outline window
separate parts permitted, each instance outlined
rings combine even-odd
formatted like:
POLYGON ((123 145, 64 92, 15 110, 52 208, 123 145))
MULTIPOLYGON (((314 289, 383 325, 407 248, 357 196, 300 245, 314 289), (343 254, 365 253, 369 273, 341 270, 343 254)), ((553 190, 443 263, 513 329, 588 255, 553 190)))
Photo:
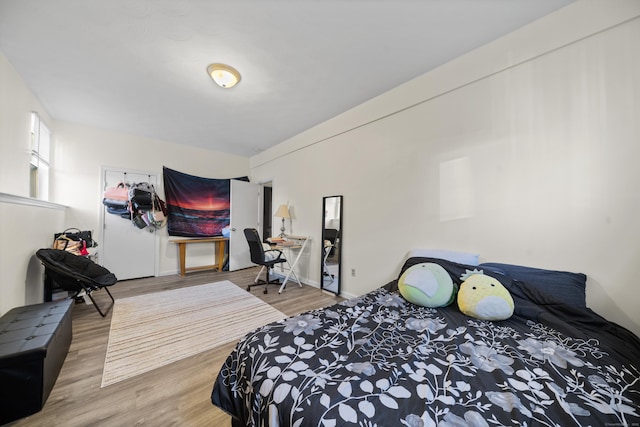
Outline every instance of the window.
POLYGON ((32 112, 31 119, 31 149, 30 172, 30 197, 48 201, 49 195, 50 156, 50 147, 51 133, 49 129, 41 120, 37 113, 32 112))

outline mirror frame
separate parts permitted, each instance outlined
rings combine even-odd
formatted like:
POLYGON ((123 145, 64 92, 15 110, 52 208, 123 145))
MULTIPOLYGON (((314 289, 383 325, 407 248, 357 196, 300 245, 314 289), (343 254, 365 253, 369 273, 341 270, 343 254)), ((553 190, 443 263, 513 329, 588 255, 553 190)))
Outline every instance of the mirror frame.
POLYGON ((341 290, 342 270, 342 252, 343 218, 343 195, 336 195, 334 196, 327 196, 323 197, 322 210, 322 223, 320 245, 321 250, 320 253, 320 289, 324 291, 334 293, 336 296, 340 294, 341 290), (337 198, 339 199, 338 220, 338 232, 336 238, 336 246, 338 270, 337 277, 337 283, 338 285, 336 290, 325 289, 324 282, 324 238, 326 227, 326 220, 325 216, 327 204, 327 199, 337 198))

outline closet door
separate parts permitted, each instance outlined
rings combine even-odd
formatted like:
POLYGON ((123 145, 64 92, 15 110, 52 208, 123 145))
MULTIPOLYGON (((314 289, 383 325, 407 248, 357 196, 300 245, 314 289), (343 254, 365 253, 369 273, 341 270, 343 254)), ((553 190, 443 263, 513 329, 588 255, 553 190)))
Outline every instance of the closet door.
POLYGON ((255 228, 259 230, 258 226, 259 210, 259 185, 237 180, 231 180, 231 201, 230 224, 229 259, 229 271, 233 271, 254 266, 250 259, 249 247, 243 232, 244 228, 255 228))
MULTIPOLYGON (((103 205, 102 243, 99 249, 99 262, 105 267, 115 274, 118 280, 155 276, 156 266, 156 232, 150 232, 148 227, 144 229, 138 229, 130 220, 108 213, 103 205)), ((104 170, 103 179, 103 189, 115 186, 122 181, 130 183, 147 182, 152 183, 157 190, 157 175, 121 170, 104 170)))

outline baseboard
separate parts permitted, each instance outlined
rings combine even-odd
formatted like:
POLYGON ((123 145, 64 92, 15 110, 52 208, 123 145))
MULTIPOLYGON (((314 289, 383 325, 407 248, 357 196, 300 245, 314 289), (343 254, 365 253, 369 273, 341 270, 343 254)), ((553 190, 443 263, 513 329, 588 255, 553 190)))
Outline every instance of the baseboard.
POLYGON ((337 297, 339 296, 334 293, 323 289, 320 291, 324 294, 335 297, 337 297))

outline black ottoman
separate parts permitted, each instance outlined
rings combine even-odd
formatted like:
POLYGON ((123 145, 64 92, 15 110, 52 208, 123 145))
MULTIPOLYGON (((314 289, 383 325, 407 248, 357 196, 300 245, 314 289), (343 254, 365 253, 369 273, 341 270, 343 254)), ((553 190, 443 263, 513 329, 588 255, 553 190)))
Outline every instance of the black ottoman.
POLYGON ((50 302, 14 308, 0 318, 0 425, 41 411, 54 385, 69 349, 72 337, 72 316, 71 318, 73 300, 68 299, 63 301, 50 302))

